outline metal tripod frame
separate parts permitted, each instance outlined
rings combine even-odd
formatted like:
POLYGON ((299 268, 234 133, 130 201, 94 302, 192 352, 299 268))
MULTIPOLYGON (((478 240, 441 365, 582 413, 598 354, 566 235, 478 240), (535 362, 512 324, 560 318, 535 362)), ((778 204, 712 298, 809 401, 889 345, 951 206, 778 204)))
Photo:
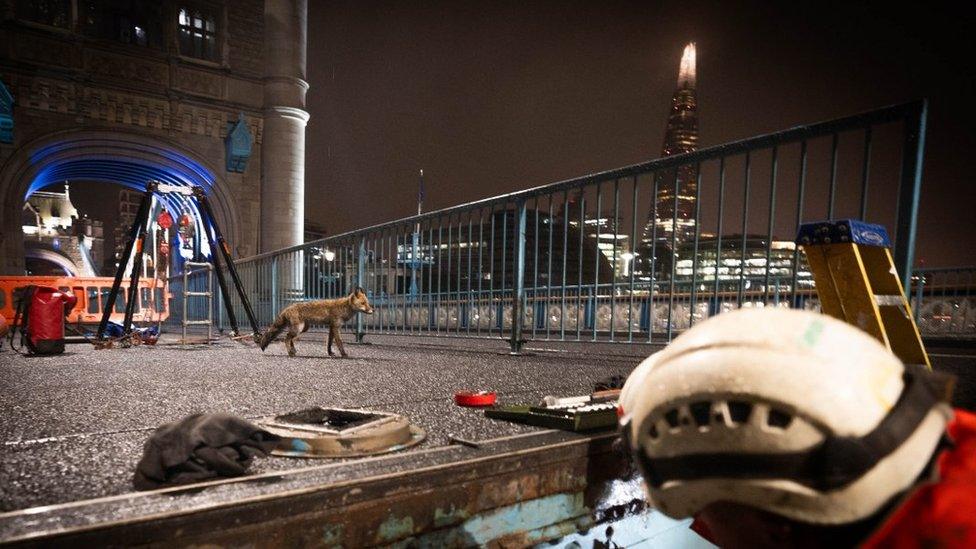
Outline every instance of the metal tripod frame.
POLYGON ((149 181, 147 185, 134 221, 130 229, 127 241, 107 300, 103 307, 103 312, 95 341, 101 342, 105 340, 104 334, 116 301, 127 262, 134 248, 138 251, 134 258, 128 291, 123 326, 123 340, 131 334, 131 326, 136 300, 140 297, 138 284, 142 267, 142 252, 146 235, 148 229, 153 193, 176 193, 196 198, 203 216, 205 231, 212 253, 212 262, 232 329, 231 336, 237 336, 239 332, 236 315, 233 309, 230 293, 221 266, 221 256, 223 256, 246 315, 253 331, 252 336, 257 339, 260 333, 251 305, 244 289, 230 253, 230 249, 215 219, 204 189, 198 186, 190 188, 163 184, 157 181, 149 181))

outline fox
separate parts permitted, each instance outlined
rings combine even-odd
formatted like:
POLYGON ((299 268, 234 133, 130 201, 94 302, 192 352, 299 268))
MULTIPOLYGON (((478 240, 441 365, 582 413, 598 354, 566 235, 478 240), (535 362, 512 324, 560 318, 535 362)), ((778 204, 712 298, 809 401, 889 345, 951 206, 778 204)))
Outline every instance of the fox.
POLYGON ((342 358, 348 357, 340 335, 340 325, 351 318, 357 313, 372 314, 373 310, 362 287, 357 287, 350 295, 342 298, 309 301, 292 304, 281 311, 268 329, 260 338, 259 345, 262 352, 284 330, 288 330, 285 336, 285 344, 289 357, 294 357, 296 353, 294 342, 300 335, 308 330, 311 324, 328 324, 329 332, 327 349, 329 356, 335 356, 333 352, 333 342, 335 342, 342 358))

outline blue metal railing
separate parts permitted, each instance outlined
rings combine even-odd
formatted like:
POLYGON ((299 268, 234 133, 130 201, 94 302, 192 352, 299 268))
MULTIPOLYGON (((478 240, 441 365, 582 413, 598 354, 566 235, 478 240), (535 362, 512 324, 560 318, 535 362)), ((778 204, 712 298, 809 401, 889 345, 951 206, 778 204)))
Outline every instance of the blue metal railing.
POLYGON ((895 261, 908 289, 914 250, 926 110, 924 100, 792 129, 507 194, 364 228, 236 262, 260 323, 267 325, 281 308, 294 301, 344 296, 357 286, 365 287, 376 313, 357 318, 356 333, 420 334, 429 336, 506 338, 515 352, 528 340, 664 342, 702 318, 738 307, 817 307, 815 289, 803 255, 791 242, 801 222, 839 217, 862 218, 894 227, 895 261))
POLYGON ((960 339, 976 339, 976 266, 946 268, 919 268, 914 271, 912 279, 912 306, 916 322, 922 335, 928 337, 960 339))

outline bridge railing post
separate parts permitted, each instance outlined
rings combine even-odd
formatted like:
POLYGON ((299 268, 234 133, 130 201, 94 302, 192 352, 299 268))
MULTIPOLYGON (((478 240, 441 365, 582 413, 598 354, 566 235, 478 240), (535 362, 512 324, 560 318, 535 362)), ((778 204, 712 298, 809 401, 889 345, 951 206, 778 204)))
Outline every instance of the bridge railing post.
MULTIPOLYGON (((914 319, 917 326, 920 321, 925 280, 925 272, 919 270, 917 274, 918 279, 916 287, 916 294, 913 309, 914 319)), ((911 286, 906 287, 906 292, 911 293, 911 286)))
POLYGON ((904 134, 901 173, 898 195, 895 240, 894 264, 901 278, 903 289, 907 296, 911 298, 911 281, 913 268, 916 233, 925 144, 925 137, 927 121, 927 100, 917 102, 916 108, 904 120, 904 134))
POLYGON ((273 256, 271 259, 270 294, 272 315, 276 315, 279 313, 278 292, 278 265, 277 256, 273 256))
MULTIPOLYGON (((365 267, 367 258, 366 251, 365 236, 361 236, 359 240, 357 255, 357 274, 356 287, 363 287, 365 292, 365 277, 366 279, 365 267)), ((356 341, 361 344, 364 340, 365 334, 365 327, 362 314, 356 314, 356 341)))
POLYGON ((514 270, 514 287, 512 307, 512 330, 510 343, 512 354, 520 353, 524 342, 522 332, 525 313, 524 309, 526 301, 525 288, 526 223, 527 203, 523 198, 516 203, 517 217, 516 232, 514 242, 515 261, 514 270))

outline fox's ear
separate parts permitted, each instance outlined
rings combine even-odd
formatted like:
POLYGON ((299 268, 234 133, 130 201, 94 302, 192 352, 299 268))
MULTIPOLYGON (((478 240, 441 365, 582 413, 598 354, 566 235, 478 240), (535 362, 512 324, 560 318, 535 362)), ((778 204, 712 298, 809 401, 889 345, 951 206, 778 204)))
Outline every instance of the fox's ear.
POLYGON ((361 294, 365 295, 366 293, 364 289, 360 286, 357 286, 354 292, 354 294, 358 295, 361 294))

